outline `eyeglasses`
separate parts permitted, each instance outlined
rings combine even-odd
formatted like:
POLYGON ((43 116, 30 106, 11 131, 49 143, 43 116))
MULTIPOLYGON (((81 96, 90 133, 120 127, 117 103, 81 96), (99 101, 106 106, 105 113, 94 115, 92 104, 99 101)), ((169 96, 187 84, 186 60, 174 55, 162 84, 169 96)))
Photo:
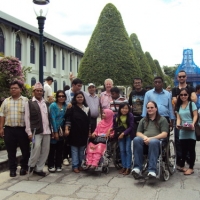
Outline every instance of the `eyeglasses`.
POLYGON ((14 88, 10 88, 10 90, 16 90, 21 88, 16 87, 12 87, 14 88))
POLYGON ((65 96, 63 95, 59 95, 58 98, 65 98, 65 96))
POLYGON ((184 93, 186 94, 180 94, 180 96, 188 96, 188 94, 184 93))
POLYGON ((187 76, 183 75, 185 76, 177 76, 180 78, 185 78, 187 76))
POLYGON ((147 107, 147 109, 152 109, 156 107, 154 107, 147 107))

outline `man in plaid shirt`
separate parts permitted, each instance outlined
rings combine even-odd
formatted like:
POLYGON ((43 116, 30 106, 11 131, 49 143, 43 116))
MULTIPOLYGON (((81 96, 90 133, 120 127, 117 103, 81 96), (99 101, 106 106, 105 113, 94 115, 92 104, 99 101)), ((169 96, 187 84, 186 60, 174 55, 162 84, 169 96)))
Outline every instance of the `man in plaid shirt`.
POLYGON ((16 175, 17 164, 16 159, 16 151, 18 146, 20 147, 22 154, 21 164, 20 175, 24 175, 27 173, 28 165, 28 160, 30 155, 29 146, 29 140, 27 135, 25 131, 25 123, 24 119, 25 111, 25 104, 28 100, 27 98, 22 96, 21 94, 22 90, 22 84, 17 81, 14 81, 10 86, 10 92, 11 96, 5 99, 1 106, 0 113, 0 136, 4 138, 6 147, 8 154, 9 165, 10 173, 10 177, 15 177, 16 175))

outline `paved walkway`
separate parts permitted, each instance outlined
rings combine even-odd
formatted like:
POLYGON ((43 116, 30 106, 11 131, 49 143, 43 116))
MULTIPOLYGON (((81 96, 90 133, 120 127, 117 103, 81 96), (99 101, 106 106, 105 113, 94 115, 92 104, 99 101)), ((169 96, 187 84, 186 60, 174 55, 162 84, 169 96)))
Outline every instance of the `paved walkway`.
MULTIPOLYGON (((177 172, 167 181, 154 180, 143 182, 135 181, 131 174, 127 176, 119 175, 115 168, 111 164, 109 175, 102 174, 100 177, 97 173, 83 172, 77 175, 71 171, 71 167, 63 167, 63 171, 59 173, 49 174, 43 178, 35 175, 31 176, 29 181, 27 180, 27 176, 19 176, 12 178, 9 177, 9 171, 7 171, 0 173, 0 200, 4 199, 15 200, 87 200, 133 200, 190 200, 200 200, 200 142, 198 142, 196 150, 197 152, 197 157, 195 167, 195 173, 190 176, 184 176, 181 172, 177 172)), ((17 172, 19 175, 19 168, 17 172)))

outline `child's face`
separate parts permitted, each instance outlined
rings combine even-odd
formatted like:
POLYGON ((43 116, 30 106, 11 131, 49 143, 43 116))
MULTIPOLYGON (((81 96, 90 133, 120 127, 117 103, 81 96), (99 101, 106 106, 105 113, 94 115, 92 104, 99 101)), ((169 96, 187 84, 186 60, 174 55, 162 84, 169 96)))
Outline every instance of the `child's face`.
POLYGON ((129 111, 129 109, 127 105, 126 105, 122 108, 121 109, 121 114, 123 115, 127 115, 129 111))
POLYGON ((106 115, 103 111, 102 115, 102 119, 105 119, 106 117, 106 115))

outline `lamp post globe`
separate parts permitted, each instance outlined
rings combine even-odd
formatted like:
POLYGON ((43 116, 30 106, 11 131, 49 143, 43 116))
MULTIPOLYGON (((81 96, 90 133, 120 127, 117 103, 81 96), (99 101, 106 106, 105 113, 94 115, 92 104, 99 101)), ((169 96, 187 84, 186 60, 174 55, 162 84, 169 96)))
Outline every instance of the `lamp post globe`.
POLYGON ((37 17, 38 22, 39 36, 39 81, 42 85, 43 83, 43 78, 44 80, 43 73, 43 35, 44 25, 46 18, 46 17, 48 10, 49 0, 33 0, 34 11, 37 17))

